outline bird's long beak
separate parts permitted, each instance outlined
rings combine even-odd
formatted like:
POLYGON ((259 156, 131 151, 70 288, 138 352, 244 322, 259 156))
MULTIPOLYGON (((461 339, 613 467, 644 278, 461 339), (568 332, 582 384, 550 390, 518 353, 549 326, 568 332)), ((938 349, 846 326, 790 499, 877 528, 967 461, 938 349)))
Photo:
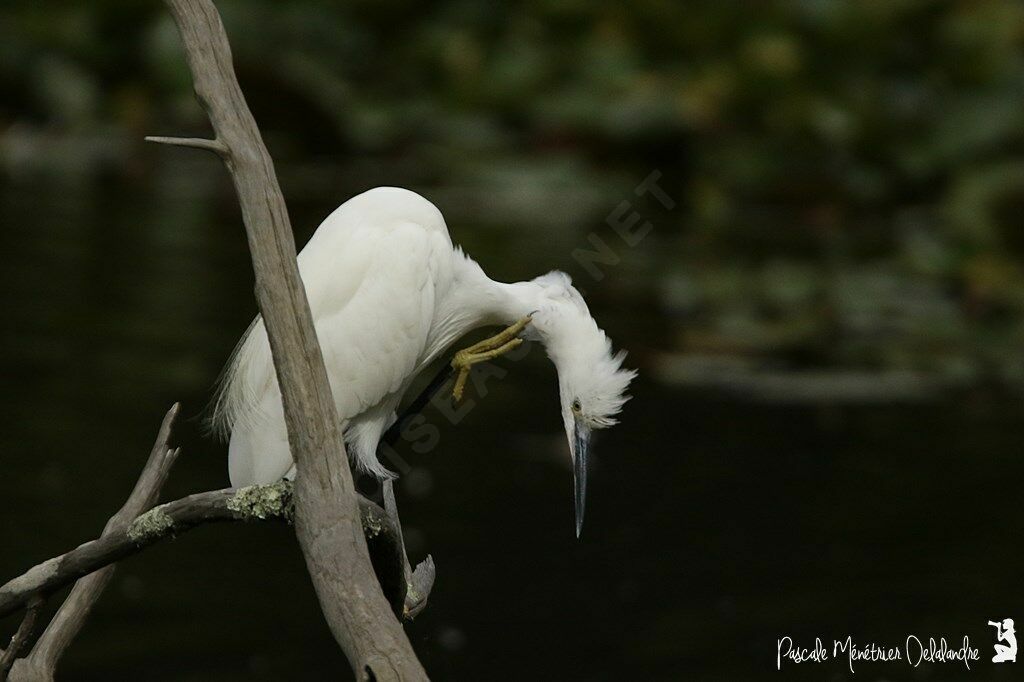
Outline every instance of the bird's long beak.
POLYGON ((591 431, 589 427, 575 422, 573 437, 575 510, 576 518, 576 536, 580 538, 584 517, 585 507, 588 458, 588 453, 591 431))

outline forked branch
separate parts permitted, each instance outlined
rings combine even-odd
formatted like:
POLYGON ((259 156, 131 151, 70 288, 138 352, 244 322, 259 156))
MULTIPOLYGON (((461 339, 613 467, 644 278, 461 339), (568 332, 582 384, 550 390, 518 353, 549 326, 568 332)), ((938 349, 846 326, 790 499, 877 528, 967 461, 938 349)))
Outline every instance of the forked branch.
MULTIPOLYGON (((95 604, 113 576, 114 566, 109 566, 79 580, 33 648, 31 655, 23 662, 27 666, 51 678, 61 655, 80 630, 95 604)), ((135 486, 122 508, 110 518, 103 531, 104 536, 121 532, 138 516, 153 507, 181 450, 168 446, 176 418, 180 411, 180 404, 175 403, 165 415, 149 457, 135 486)))
MULTIPOLYGON (((104 564, 103 568, 78 581, 30 652, 23 658, 15 662, 12 657, 13 671, 8 667, 16 681, 25 682, 52 680, 60 657, 80 630, 95 604, 113 576, 114 566, 104 564)), ((103 537, 121 532, 139 515, 154 505, 180 451, 169 447, 169 443, 180 405, 176 403, 164 416, 149 457, 135 486, 122 508, 110 518, 103 531, 103 537)), ((19 605, 46 597, 42 591, 30 592, 27 599, 19 601, 19 605)), ((20 656, 22 652, 16 652, 14 658, 20 656)), ((0 593, 8 587, 4 585, 0 593)))
POLYGON ((40 596, 35 596, 29 602, 24 616, 7 649, 0 651, 0 682, 5 682, 13 666, 30 639, 33 632, 44 600, 40 596))
MULTIPOLYGON (((40 564, 0 587, 0 618, 25 609, 23 620, 7 650, 0 650, 0 682, 11 679, 15 682, 52 682, 59 659, 79 631, 113 574, 115 563, 167 538, 175 537, 195 527, 209 523, 237 521, 264 521, 291 522, 294 516, 293 484, 286 480, 273 485, 211 491, 188 496, 153 508, 181 450, 168 446, 180 407, 177 403, 165 415, 147 463, 125 505, 108 521, 100 537, 40 564), (31 651, 27 651, 42 605, 51 594, 73 582, 75 586, 31 651)), ((394 517, 369 499, 358 496, 360 517, 374 571, 394 614, 411 619, 424 605, 430 589, 409 572, 400 530, 394 517)), ((416 572, 432 563, 429 557, 416 572)))

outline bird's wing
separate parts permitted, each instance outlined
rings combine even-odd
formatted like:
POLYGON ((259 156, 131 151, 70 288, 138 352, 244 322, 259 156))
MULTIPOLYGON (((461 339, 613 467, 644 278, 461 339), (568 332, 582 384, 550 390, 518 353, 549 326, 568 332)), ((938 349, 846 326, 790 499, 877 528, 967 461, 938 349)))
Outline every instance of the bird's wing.
POLYGON ((436 291, 450 278, 452 250, 446 230, 443 234, 412 223, 403 223, 386 230, 375 229, 365 240, 374 243, 365 261, 368 266, 352 296, 343 301, 333 297, 333 290, 316 302, 316 325, 340 418, 349 419, 376 405, 387 396, 399 391, 415 370, 426 349, 433 315, 436 291))
MULTIPOLYGON (((322 226, 298 258, 338 413, 343 423, 377 404, 400 389, 417 366, 427 344, 436 291, 450 276, 452 246, 446 229, 402 221, 385 227, 365 225, 322 226)), ((214 408, 213 423, 222 433, 245 438, 245 433, 267 432, 268 428, 283 432, 279 393, 264 324, 257 316, 229 363, 214 408)), ((272 457, 275 461, 269 468, 258 463, 239 468, 233 460, 231 469, 269 471, 260 480, 276 473, 275 481, 291 466, 286 444, 283 453, 254 453, 255 443, 250 448, 231 447, 231 459, 272 457)), ((363 467, 380 468, 374 453, 357 453, 363 467)))

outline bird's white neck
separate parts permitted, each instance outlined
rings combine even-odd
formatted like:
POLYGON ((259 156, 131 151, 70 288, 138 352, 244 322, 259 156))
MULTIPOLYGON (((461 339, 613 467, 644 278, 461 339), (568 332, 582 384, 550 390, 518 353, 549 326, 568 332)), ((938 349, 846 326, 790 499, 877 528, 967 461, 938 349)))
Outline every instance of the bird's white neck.
POLYGON ((501 283, 490 279, 475 261, 460 253, 456 253, 452 281, 446 291, 440 293, 436 305, 429 352, 432 360, 447 349, 457 340, 472 330, 486 326, 509 325, 536 310, 542 287, 532 282, 501 283))

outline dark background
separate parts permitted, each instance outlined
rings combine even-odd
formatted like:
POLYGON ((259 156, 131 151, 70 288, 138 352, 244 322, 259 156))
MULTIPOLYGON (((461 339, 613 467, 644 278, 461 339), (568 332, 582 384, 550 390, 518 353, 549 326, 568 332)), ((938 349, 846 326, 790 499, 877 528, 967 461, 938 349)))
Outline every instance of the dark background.
MULTIPOLYGON (((376 184, 402 185, 423 193, 442 209, 453 237, 496 279, 523 280, 555 268, 571 272, 601 324, 640 372, 621 422, 597 443, 585 535, 573 538, 571 484, 552 368, 541 352, 496 365, 509 374, 469 389, 474 408, 457 426, 431 407, 442 441, 429 454, 399 448, 413 469, 402 478, 400 500, 414 561, 431 552, 440 572, 428 609, 408 630, 431 676, 445 680, 1014 679, 1015 666, 990 664, 995 631, 985 621, 1024 616, 1020 509, 1024 312, 1024 7, 1013 0, 961 1, 573 2, 253 1, 219 1, 245 92, 274 156, 300 245, 336 204, 376 184), (859 664, 855 678, 836 661, 774 669, 777 638, 790 634, 804 646, 838 637, 899 647, 908 635, 971 640, 982 656, 969 673, 960 665, 859 664), (642 241, 628 247, 607 221, 624 202, 653 226, 642 241), (654 171, 675 208, 633 190, 654 171), (600 249, 599 277, 579 253, 600 249)), ((207 134, 173 26, 159 2, 98 0, 88 3, 7 1, 0 10, 0 374, 0 574, 4 579, 96 535, 129 493, 166 407, 180 399, 186 416, 176 436, 184 451, 164 497, 226 486, 225 447, 204 435, 200 418, 220 368, 255 311, 248 254, 230 181, 212 155, 144 145, 145 134, 207 134)), ((226 526, 199 529, 126 561, 60 669, 63 680, 335 679, 348 668, 322 620, 292 534, 286 527, 226 526)))

